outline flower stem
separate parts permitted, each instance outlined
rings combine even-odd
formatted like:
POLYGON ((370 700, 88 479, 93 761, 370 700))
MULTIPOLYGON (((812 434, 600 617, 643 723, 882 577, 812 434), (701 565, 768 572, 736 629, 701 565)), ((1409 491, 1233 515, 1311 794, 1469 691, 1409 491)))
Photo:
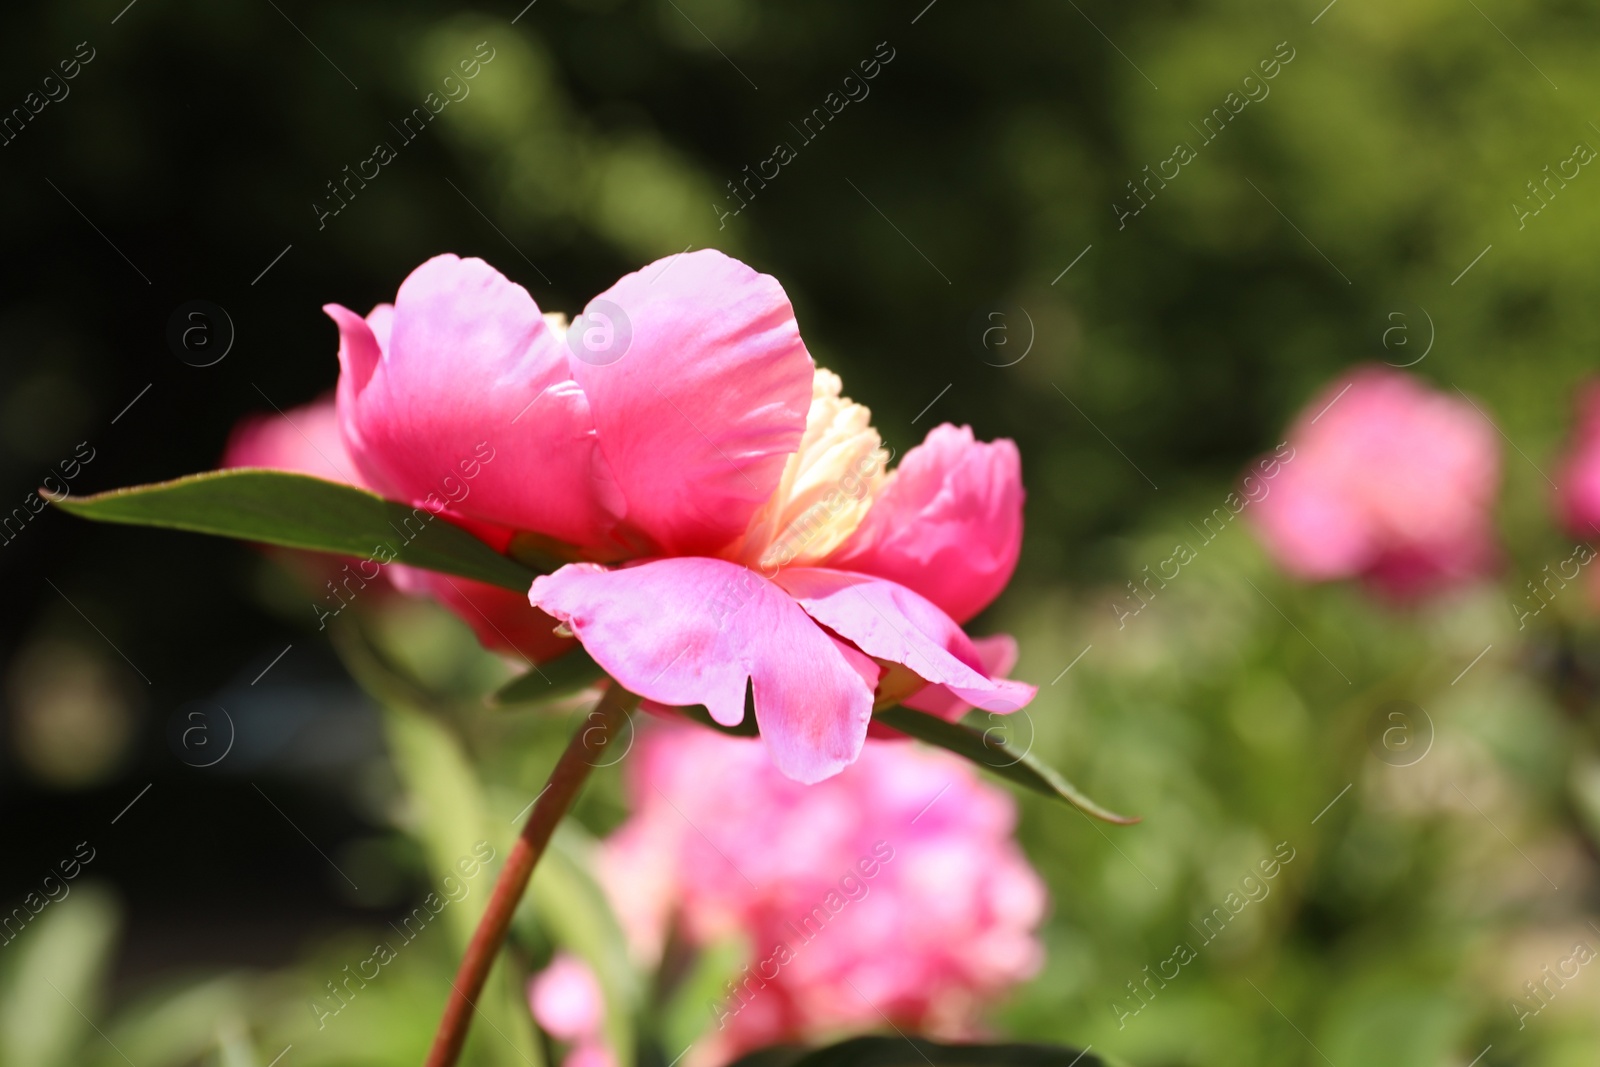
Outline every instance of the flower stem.
POLYGON ((486 907, 459 966, 425 1067, 454 1067, 464 1046, 475 1006, 505 938, 515 910, 526 889, 535 866, 546 847, 555 828, 574 801, 591 768, 603 757, 604 749, 641 699, 613 682, 608 685, 599 703, 577 728, 532 809, 499 874, 486 907))

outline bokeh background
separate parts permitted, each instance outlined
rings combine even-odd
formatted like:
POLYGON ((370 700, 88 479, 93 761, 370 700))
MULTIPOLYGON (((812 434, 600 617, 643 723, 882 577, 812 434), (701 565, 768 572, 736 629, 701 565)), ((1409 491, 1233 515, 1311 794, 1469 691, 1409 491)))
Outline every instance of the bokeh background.
MULTIPOLYGON (((319 306, 386 301, 411 267, 441 250, 486 257, 551 309, 574 311, 623 272, 690 247, 720 247, 784 281, 809 345, 901 452, 941 420, 1019 441, 1029 493, 1024 558, 1013 588, 973 629, 1020 636, 1020 676, 1043 687, 1022 738, 1105 803, 1146 819, 1119 830, 1021 796, 1021 841, 1052 889, 1047 968, 993 1016, 997 1034, 1075 1043, 1142 1065, 1593 1065, 1600 1047, 1600 976, 1586 970, 1534 1019, 1509 1004, 1582 941, 1597 948, 1592 596, 1575 586, 1523 631, 1509 603, 1574 547, 1549 518, 1555 458, 1570 427, 1573 389, 1597 367, 1600 180, 1585 168, 1528 218, 1512 206, 1581 142, 1600 146, 1597 6, 1574 0, 1123 4, 698 0, 553 0, 476 4, 72 0, 11 6, 0 42, 0 109, 19 107, 65 59, 82 63, 65 97, 7 128, 0 163, 6 283, 0 294, 0 458, 7 512, 75 455, 74 493, 160 479, 213 466, 238 417, 310 401, 334 382, 336 333, 319 306), (1351 587, 1300 588, 1279 575, 1239 522, 1134 618, 1117 618, 1133 581, 1212 510, 1323 382, 1361 361, 1387 361, 1478 401, 1505 435, 1502 580, 1424 608, 1385 608, 1351 587), (1295 854, 1271 888, 1134 1017, 1129 988, 1281 842, 1295 854), (196 299, 224 308, 234 336, 225 358, 202 368, 168 341, 174 311, 196 299), (1380 759, 1368 727, 1392 700, 1421 708, 1432 747, 1408 767, 1380 759), (412 142, 394 129, 482 41, 494 59, 412 142), (863 60, 893 56, 812 142, 794 130, 863 60), (1203 146, 1195 127, 1273 57, 1271 88, 1203 146), (399 151, 335 216, 315 206, 382 140, 399 151), (728 192, 782 141, 797 154, 742 207, 728 192), (1182 140, 1198 155, 1152 196, 1130 190, 1182 140)), ((9 909, 86 841, 86 873, 0 956, 0 1063, 121 1063, 96 1026, 138 1063, 263 1063, 294 1041, 293 1063, 411 1063, 428 1040, 453 954, 444 946, 353 1006, 336 1042, 306 1039, 306 999, 426 889, 438 850, 410 783, 446 734, 481 769, 498 834, 537 787, 567 724, 487 710, 470 698, 506 674, 454 621, 417 607, 389 622, 415 671, 463 698, 445 719, 417 716, 409 764, 337 658, 294 576, 246 546, 175 533, 91 526, 50 509, 5 528, 0 900, 9 909), (233 747, 212 767, 173 737, 215 705, 230 710, 233 747)), ((598 775, 578 814, 598 834, 623 817, 617 774, 598 775)))

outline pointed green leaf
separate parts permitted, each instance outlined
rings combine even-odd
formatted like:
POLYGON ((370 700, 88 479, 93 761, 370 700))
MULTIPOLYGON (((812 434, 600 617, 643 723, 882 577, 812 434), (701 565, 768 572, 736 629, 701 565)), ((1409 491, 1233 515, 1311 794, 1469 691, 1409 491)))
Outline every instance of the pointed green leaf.
MULTIPOLYGON (((1117 825, 1131 825, 1142 821, 1139 817, 1123 816, 1103 807, 1085 795, 1061 774, 1024 750, 1019 750, 1004 743, 1003 739, 958 723, 950 723, 931 715, 900 706, 874 711, 875 720, 928 744, 948 750, 1005 779, 1048 797, 1070 804, 1086 814, 1117 825)), ((751 694, 747 689, 745 718, 732 727, 716 723, 704 706, 682 707, 675 710, 690 720, 729 736, 753 737, 759 735, 751 694)))
POLYGON ((537 664, 526 673, 515 678, 487 697, 490 706, 503 707, 524 704, 542 703, 571 696, 602 679, 606 674, 581 646, 553 660, 537 664))
POLYGON ((191 475, 171 481, 109 491, 82 498, 50 496, 51 502, 74 515, 98 521, 171 528, 230 537, 285 547, 382 560, 384 556, 415 566, 525 592, 536 575, 532 570, 496 552, 467 532, 445 521, 438 521, 426 507, 411 508, 354 487, 299 474, 261 469, 239 468, 191 475))
POLYGON ((1139 818, 1120 815, 1101 806, 1082 793, 1061 774, 1024 750, 1008 746, 1002 739, 961 724, 948 722, 931 715, 901 706, 876 710, 874 719, 917 739, 955 753, 1001 777, 1048 797, 1066 802, 1087 814, 1111 823, 1129 825, 1139 822, 1139 818))

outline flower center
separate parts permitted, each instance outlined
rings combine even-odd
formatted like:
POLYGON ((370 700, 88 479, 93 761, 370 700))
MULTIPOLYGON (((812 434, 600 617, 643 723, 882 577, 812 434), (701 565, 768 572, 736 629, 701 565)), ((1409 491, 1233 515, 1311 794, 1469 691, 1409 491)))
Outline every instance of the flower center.
POLYGON ((870 426, 871 411, 841 395, 842 380, 832 372, 818 367, 814 372, 813 395, 799 449, 787 460, 777 489, 753 517, 744 535, 724 553, 728 558, 768 572, 789 565, 806 566, 820 563, 849 537, 861 523, 885 481, 888 457, 878 433, 870 426))

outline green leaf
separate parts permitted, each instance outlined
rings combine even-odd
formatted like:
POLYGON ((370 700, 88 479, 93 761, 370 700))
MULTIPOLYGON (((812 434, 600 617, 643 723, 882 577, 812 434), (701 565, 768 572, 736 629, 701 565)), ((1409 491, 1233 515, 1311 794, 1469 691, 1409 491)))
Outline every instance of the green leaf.
MULTIPOLYGON (((58 883, 63 896, 42 904, 38 914, 7 942, 6 973, 0 992, 0 1063, 33 1067, 62 1067, 83 1062, 83 1052, 96 1037, 88 1019, 98 1013, 120 922, 120 910, 108 890, 91 882, 72 883, 50 878, 58 883)), ((29 909, 21 906, 10 914, 29 915, 29 909)), ((30 895, 44 900, 43 888, 30 895)))
MULTIPOLYGON (((136 999, 120 1009, 113 1023, 105 1026, 108 1041, 140 1067, 173 1067, 203 1062, 208 1053, 218 1049, 219 1038, 228 1043, 235 1041, 234 1023, 249 1019, 268 994, 252 979, 239 974, 212 978, 181 980, 176 984, 164 981, 144 982, 136 999)), ((121 1057, 113 1054, 109 1062, 123 1064, 121 1057)))
POLYGON ((304 475, 260 469, 240 468, 191 475, 171 481, 115 490, 80 498, 39 493, 70 513, 96 521, 173 528, 293 548, 375 559, 385 556, 413 566, 468 578, 525 593, 536 573, 493 550, 472 535, 446 521, 437 520, 427 508, 408 507, 354 487, 304 475))
POLYGON ((814 1051, 801 1053, 781 1047, 757 1050, 736 1061, 731 1067, 1096 1067, 1111 1067, 1109 1062, 1085 1050, 1053 1045, 1019 1043, 997 1044, 949 1044, 902 1036, 866 1036, 852 1039, 814 1051))
MULTIPOLYGON (((874 711, 875 720, 917 739, 961 756, 1000 777, 1048 797, 1070 804, 1086 814, 1117 825, 1132 825, 1141 821, 1140 817, 1123 816, 1103 807, 1085 795, 1061 774, 1026 751, 1009 746, 1000 738, 958 723, 952 723, 900 705, 874 711)), ((675 709, 692 721, 729 736, 751 737, 760 735, 754 713, 752 693, 747 689, 745 716, 739 724, 728 726, 715 722, 703 705, 675 709)))
POLYGON ((1082 793, 1061 774, 1034 757, 1026 750, 1019 750, 1007 745, 1002 739, 958 723, 950 723, 931 715, 901 706, 896 706, 875 711, 875 720, 924 742, 953 752, 1005 779, 1048 797, 1066 802, 1088 815, 1119 825, 1129 825, 1139 822, 1140 818, 1120 815, 1101 806, 1082 793))
MULTIPOLYGON (((357 624, 336 626, 329 628, 352 677, 380 704, 385 738, 398 775, 408 795, 409 833, 422 845, 430 870, 430 889, 445 896, 447 877, 467 887, 466 895, 450 903, 444 922, 457 955, 465 950, 488 901, 499 866, 484 866, 469 880, 458 865, 465 858, 482 859, 481 846, 488 842, 502 864, 515 831, 491 816, 487 798, 459 737, 438 716, 440 701, 387 659, 357 624)), ((509 965, 496 966, 476 1007, 487 1027, 474 1027, 475 1040, 496 1067, 540 1067, 542 1061, 520 984, 509 965)))
POLYGON ((526 673, 511 680, 487 698, 490 706, 503 707, 524 704, 542 703, 574 695, 604 677, 604 671, 581 646, 553 660, 538 664, 526 673))
MULTIPOLYGON (((737 976, 744 962, 754 959, 748 938, 730 933, 695 947, 680 977, 664 989, 665 996, 656 1011, 658 1034, 667 1058, 678 1054, 700 1040, 716 1023, 717 1014, 713 1007, 728 998, 727 985, 731 976, 737 976)), ((668 944, 669 959, 674 949, 668 944)), ((804 1050, 794 1050, 795 1056, 804 1050)))

